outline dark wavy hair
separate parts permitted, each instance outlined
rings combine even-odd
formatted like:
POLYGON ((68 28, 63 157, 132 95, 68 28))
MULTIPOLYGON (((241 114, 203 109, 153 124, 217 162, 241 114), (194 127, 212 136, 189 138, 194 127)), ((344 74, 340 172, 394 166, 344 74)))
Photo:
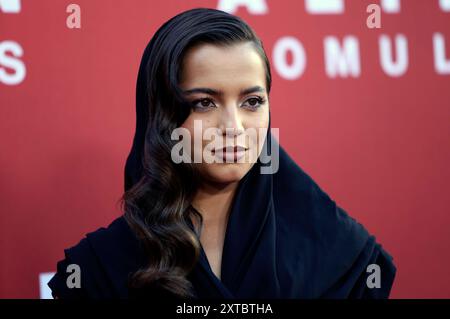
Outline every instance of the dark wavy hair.
POLYGON ((139 160, 143 167, 138 180, 125 191, 120 200, 126 220, 143 245, 148 259, 145 266, 130 276, 128 284, 130 289, 158 290, 182 298, 195 296, 192 285, 187 277, 196 264, 200 254, 199 235, 201 231, 202 216, 190 205, 201 180, 193 165, 184 163, 176 164, 171 160, 171 150, 176 141, 171 141, 171 132, 182 124, 190 114, 191 108, 185 99, 179 86, 179 82, 183 59, 187 50, 195 45, 208 43, 220 46, 228 46, 249 41, 263 60, 266 71, 266 89, 270 93, 271 81, 270 65, 261 41, 247 23, 238 17, 222 11, 208 8, 197 8, 180 13, 163 24, 156 32, 147 46, 141 65, 145 65, 145 77, 138 80, 138 84, 145 92, 145 113, 148 119, 137 118, 137 129, 145 130, 145 136, 139 160), (200 226, 193 231, 189 226, 190 218, 195 218, 200 226))

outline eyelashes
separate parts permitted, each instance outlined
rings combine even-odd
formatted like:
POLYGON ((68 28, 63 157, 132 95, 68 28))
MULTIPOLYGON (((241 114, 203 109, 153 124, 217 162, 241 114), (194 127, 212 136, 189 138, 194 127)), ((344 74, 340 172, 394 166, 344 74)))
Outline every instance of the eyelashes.
POLYGON ((248 101, 252 101, 252 102, 256 101, 258 104, 254 105, 256 104, 248 105, 251 107, 249 108, 254 108, 254 109, 258 108, 263 104, 266 102, 265 98, 261 97, 257 96, 259 97, 252 97, 246 100, 246 102, 248 101))
MULTIPOLYGON (((211 99, 207 97, 203 97, 195 100, 191 102, 192 108, 201 112, 204 112, 211 108, 213 108, 217 107, 211 99)), ((258 96, 248 98, 243 104, 243 107, 252 110, 256 110, 262 106, 266 101, 266 99, 262 97, 258 96)))
POLYGON ((201 98, 194 100, 191 104, 193 109, 199 110, 208 109, 206 108, 216 107, 213 103, 211 99, 207 98, 201 98), (201 102, 201 106, 197 105, 201 102))

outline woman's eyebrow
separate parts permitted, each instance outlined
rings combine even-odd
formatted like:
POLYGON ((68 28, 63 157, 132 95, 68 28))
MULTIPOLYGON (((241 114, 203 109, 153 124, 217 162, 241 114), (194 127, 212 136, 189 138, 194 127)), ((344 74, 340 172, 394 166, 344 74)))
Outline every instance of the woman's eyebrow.
MULTIPOLYGON (((191 94, 198 93, 202 93, 214 96, 222 96, 224 95, 223 91, 211 89, 212 88, 193 88, 191 89, 185 90, 184 93, 188 95, 191 94)), ((265 92, 264 88, 260 86, 254 86, 249 88, 241 90, 240 95, 241 96, 252 93, 257 92, 265 92)))

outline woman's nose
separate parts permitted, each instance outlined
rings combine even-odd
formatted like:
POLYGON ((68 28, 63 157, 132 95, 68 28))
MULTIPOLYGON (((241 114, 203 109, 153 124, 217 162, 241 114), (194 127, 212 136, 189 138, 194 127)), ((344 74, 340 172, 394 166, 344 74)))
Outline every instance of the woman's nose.
POLYGON ((238 111, 236 106, 231 106, 231 105, 224 108, 222 114, 221 114, 219 130, 222 135, 230 136, 231 137, 238 136, 244 132, 244 129, 241 117, 238 111))

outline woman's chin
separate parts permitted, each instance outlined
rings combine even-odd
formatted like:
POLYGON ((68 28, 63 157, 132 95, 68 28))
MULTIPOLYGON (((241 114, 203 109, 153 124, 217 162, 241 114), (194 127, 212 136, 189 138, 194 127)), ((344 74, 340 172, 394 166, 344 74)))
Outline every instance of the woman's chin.
POLYGON ((219 183, 228 183, 239 182, 246 174, 250 169, 253 165, 250 163, 220 163, 216 164, 211 164, 205 172, 208 176, 210 180, 219 183))

